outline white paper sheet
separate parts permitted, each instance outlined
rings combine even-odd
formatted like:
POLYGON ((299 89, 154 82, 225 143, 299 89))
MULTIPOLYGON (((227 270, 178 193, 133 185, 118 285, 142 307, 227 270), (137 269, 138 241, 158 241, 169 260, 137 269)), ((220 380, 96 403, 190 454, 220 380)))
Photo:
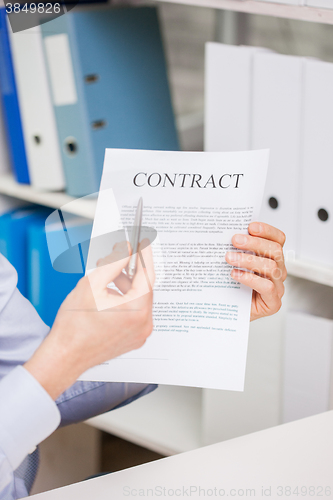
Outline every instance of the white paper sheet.
POLYGON ((247 233, 248 223, 258 219, 265 183, 269 154, 268 150, 230 153, 208 152, 173 152, 107 149, 90 247, 87 268, 94 268, 98 258, 108 254, 113 249, 104 242, 101 256, 100 244, 97 253, 93 243, 108 234, 114 233, 121 227, 133 225, 138 198, 143 197, 143 225, 157 230, 157 237, 152 245, 156 275, 154 294, 154 331, 143 347, 87 371, 80 379, 180 385, 242 391, 244 384, 252 290, 230 279, 231 267, 225 261, 225 251, 232 250, 231 239, 235 233, 247 233))

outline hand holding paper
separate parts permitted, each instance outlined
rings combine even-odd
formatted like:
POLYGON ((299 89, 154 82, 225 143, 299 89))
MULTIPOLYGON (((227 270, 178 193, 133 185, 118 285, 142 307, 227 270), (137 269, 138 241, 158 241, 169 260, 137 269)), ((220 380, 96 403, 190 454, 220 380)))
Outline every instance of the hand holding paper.
POLYGON ((275 314, 280 308, 282 304, 281 300, 284 293, 284 282, 287 276, 283 252, 283 247, 285 240, 285 236, 283 232, 267 224, 254 222, 249 225, 249 235, 235 235, 232 239, 233 246, 244 252, 228 252, 226 255, 227 262, 236 267, 249 270, 249 272, 239 269, 233 269, 231 276, 237 281, 253 289, 251 312, 251 321, 266 316, 275 314))

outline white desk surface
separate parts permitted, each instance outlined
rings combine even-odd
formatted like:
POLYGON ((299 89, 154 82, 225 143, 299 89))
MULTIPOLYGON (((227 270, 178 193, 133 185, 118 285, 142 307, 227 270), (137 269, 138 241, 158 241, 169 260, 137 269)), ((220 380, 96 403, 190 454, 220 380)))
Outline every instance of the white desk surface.
POLYGON ((119 500, 129 498, 164 498, 175 497, 196 499, 229 497, 238 498, 302 499, 326 499, 333 500, 333 410, 319 415, 181 454, 55 490, 30 497, 42 500, 119 500))

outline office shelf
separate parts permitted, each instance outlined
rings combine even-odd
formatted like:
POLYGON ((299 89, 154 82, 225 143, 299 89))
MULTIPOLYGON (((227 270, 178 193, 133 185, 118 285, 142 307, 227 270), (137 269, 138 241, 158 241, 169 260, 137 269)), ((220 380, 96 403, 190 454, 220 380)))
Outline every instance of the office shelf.
POLYGON ((156 2, 176 3, 185 5, 198 6, 246 13, 272 16, 276 17, 315 22, 327 24, 333 24, 333 9, 328 9, 300 6, 287 5, 278 3, 273 3, 264 1, 252 0, 156 0, 156 2))
POLYGON ((322 266, 316 263, 308 262, 297 259, 289 260, 287 258, 286 265, 287 269, 290 276, 292 276, 304 279, 320 284, 328 286, 333 287, 333 267, 328 267, 322 266))
POLYGON ((171 455, 195 449, 202 446, 201 435, 202 389, 185 387, 169 386, 161 386, 150 394, 125 407, 116 410, 90 419, 86 423, 99 429, 140 445, 163 455, 171 455))
MULTIPOLYGON (((40 191, 28 185, 18 184, 10 174, 4 174, 0 176, 0 194, 6 195, 29 202, 56 209, 66 206, 66 211, 73 214, 91 219, 93 220, 96 206, 96 200, 76 199, 62 192, 50 192, 40 191), (68 205, 71 201, 76 200, 76 203, 68 205)), ((333 287, 333 269, 313 263, 303 261, 293 258, 287 260, 287 267, 289 275, 312 281, 321 284, 333 287)))
POLYGON ((92 219, 94 218, 96 204, 96 200, 90 200, 84 199, 78 200, 62 192, 47 192, 38 190, 29 185, 19 184, 16 182, 11 174, 0 175, 0 194, 6 195, 29 202, 57 209, 66 206, 66 211, 73 214, 92 219), (67 205, 74 200, 76 200, 75 204, 67 205))

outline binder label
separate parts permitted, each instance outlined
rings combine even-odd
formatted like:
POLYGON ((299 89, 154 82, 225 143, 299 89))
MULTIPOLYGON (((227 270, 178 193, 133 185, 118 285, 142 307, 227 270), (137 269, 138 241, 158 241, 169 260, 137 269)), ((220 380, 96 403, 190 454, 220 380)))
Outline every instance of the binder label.
POLYGON ((54 105, 59 106, 74 104, 77 102, 77 94, 69 42, 67 34, 59 34, 46 37, 44 41, 45 43, 46 56, 48 65, 53 98, 54 105))

